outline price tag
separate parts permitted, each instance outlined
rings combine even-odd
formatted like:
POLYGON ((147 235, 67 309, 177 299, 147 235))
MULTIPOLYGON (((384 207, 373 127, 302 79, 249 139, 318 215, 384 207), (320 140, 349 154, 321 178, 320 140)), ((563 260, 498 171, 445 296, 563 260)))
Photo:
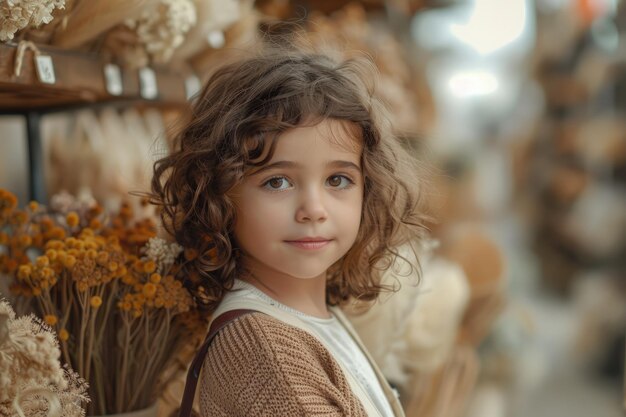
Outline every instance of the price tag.
POLYGON ((225 37, 223 32, 219 30, 215 30, 210 32, 207 34, 207 40, 209 44, 212 48, 217 49, 222 48, 225 44, 226 42, 225 37))
POLYGON ((106 88, 107 92, 112 95, 117 96, 121 95, 123 91, 123 87, 121 71, 120 67, 116 65, 112 64, 106 64, 104 67, 104 72, 106 88))
POLYGON ((47 84, 55 84, 56 80, 55 75, 54 65, 51 56, 45 55, 39 55, 35 57, 35 63, 37 75, 40 82, 47 84))
POLYGON ((185 88, 187 100, 191 100, 200 90, 201 89, 201 85, 200 81, 197 76, 193 75, 189 75, 185 80, 185 88))
POLYGON ((148 67, 139 69, 140 92, 141 96, 146 99, 153 99, 157 98, 158 94, 158 89, 155 71, 148 67))

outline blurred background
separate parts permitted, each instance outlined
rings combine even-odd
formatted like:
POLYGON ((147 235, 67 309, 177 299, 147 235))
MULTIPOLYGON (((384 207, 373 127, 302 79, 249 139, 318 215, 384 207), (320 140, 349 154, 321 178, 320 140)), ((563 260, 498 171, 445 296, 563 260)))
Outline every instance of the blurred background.
MULTIPOLYGON (((281 23, 294 21, 305 30, 307 42, 343 58, 368 53, 379 67, 378 95, 387 103, 395 131, 414 155, 433 169, 422 189, 432 217, 432 241, 424 251, 422 286, 401 291, 402 303, 381 304, 354 322, 390 380, 399 389, 408 416, 493 417, 617 416, 623 414, 626 299, 626 3, 618 0, 400 0, 348 2, 340 1, 226 0, 78 1, 67 1, 64 9, 49 7, 50 18, 19 25, 0 7, 0 186, 14 193, 21 203, 61 201, 67 193, 85 201, 96 200, 112 210, 129 198, 128 190, 147 189, 152 161, 169 150, 169 128, 184 114, 201 84, 221 63, 238 57, 266 35, 285 30, 281 23), (390 339, 372 336, 385 327, 395 329, 390 339)), ((163 411, 177 402, 176 386, 163 394, 163 411)))

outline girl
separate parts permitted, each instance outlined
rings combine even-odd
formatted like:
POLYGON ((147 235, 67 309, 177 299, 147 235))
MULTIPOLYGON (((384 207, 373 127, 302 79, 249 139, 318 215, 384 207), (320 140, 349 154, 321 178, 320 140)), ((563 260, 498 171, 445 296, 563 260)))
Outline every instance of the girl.
MULTIPOLYGON (((177 150, 156 163, 152 190, 162 208, 163 222, 179 243, 198 252, 195 266, 202 278, 196 292, 213 316, 208 339, 190 372, 187 388, 193 397, 193 375, 200 367, 200 412, 204 416, 404 416, 399 401, 338 307, 352 300, 374 300, 386 288, 380 284, 380 273, 394 262, 399 245, 416 241, 422 230, 411 160, 390 132, 374 94, 368 64, 355 60, 337 64, 324 55, 272 50, 223 67, 212 76, 195 103, 189 121, 177 136, 177 150)), ((183 408, 190 407, 188 397, 183 408)))

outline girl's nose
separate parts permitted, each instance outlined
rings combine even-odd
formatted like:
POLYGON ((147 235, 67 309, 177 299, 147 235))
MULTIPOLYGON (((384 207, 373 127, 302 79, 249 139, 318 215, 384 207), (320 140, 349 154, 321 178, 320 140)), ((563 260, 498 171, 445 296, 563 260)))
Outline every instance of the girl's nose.
POLYGON ((296 214, 296 219, 298 222, 323 221, 327 219, 328 215, 325 205, 322 200, 322 196, 318 190, 308 190, 301 198, 296 214))

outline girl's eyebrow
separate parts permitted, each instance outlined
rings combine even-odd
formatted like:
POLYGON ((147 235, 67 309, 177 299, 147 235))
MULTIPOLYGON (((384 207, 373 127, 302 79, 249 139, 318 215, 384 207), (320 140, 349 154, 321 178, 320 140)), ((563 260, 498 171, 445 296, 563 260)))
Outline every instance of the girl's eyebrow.
MULTIPOLYGON (((291 161, 277 161, 272 163, 265 165, 256 170, 252 175, 256 175, 265 171, 273 169, 287 168, 291 168, 293 169, 301 167, 301 164, 291 161)), ((327 162, 326 166, 330 168, 342 168, 353 169, 360 172, 361 170, 360 166, 350 161, 339 160, 327 162)))

